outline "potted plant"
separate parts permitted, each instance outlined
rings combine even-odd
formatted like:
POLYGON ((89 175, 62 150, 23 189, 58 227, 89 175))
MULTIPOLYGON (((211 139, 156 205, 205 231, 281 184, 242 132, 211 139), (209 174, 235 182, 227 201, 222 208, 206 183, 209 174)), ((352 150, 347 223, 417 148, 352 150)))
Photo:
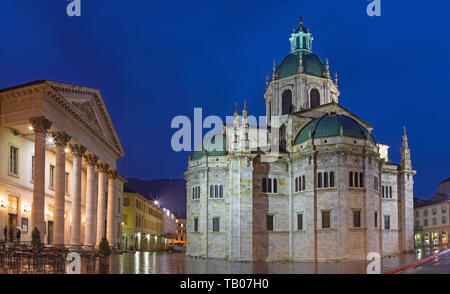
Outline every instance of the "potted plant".
POLYGON ((40 232, 37 228, 38 227, 34 227, 33 231, 32 232, 32 242, 31 240, 32 249, 33 253, 38 253, 41 251, 41 247, 40 232))
POLYGON ((99 247, 98 251, 100 255, 99 260, 99 265, 100 273, 108 273, 109 263, 109 256, 111 255, 111 251, 108 240, 104 237, 103 237, 99 245, 99 247))

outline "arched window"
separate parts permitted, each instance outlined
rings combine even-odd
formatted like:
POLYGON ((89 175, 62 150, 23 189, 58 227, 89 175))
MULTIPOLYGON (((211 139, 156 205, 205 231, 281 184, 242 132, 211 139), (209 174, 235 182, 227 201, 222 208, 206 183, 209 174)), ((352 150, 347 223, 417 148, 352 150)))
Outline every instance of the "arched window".
POLYGON ((353 186, 358 187, 359 186, 358 183, 358 174, 356 171, 354 174, 354 183, 355 185, 353 186))
POLYGON ((263 178, 262 181, 262 192, 267 192, 267 182, 266 178, 263 178))
POLYGON ((306 186, 305 181, 305 175, 303 175, 302 178, 302 190, 305 190, 305 184, 306 186))
POLYGON ((359 184, 360 182, 360 187, 364 187, 364 184, 363 173, 358 174, 360 175, 360 179, 359 184))
POLYGON ((280 135, 279 133, 280 139, 280 143, 279 145, 280 151, 285 151, 286 149, 286 128, 284 124, 283 124, 280 129, 280 135))
POLYGON ((291 113, 292 99, 292 94, 291 90, 285 90, 282 94, 282 115, 289 114, 291 113))
POLYGON ((303 48, 306 49, 307 49, 307 40, 305 35, 303 38, 303 48))
POLYGON ((349 186, 352 187, 353 187, 353 172, 350 172, 349 175, 349 186))
POLYGON ((210 187, 210 198, 213 198, 214 196, 214 187, 212 184, 210 187))
POLYGON ((296 49, 300 49, 300 37, 297 37, 296 40, 296 49))
POLYGON ((318 90, 316 89, 312 89, 310 92, 310 108, 314 108, 320 106, 320 94, 318 90))
POLYGON ((220 185, 220 189, 219 190, 220 194, 219 197, 222 198, 223 198, 223 185, 220 185))
POLYGON ((334 172, 330 172, 330 187, 334 187, 335 185, 335 181, 334 172))
POLYGON ((215 185, 215 198, 218 198, 218 187, 219 186, 215 185))
POLYGON ((389 186, 389 190, 390 198, 392 198, 392 186, 389 186))
POLYGON ((272 181, 269 177, 268 182, 268 193, 272 193, 272 181))
POLYGON ((274 186, 273 191, 275 193, 277 193, 277 179, 274 179, 273 182, 273 188, 274 186))
POLYGON ((295 192, 298 192, 299 190, 299 186, 298 183, 299 185, 298 181, 298 177, 296 177, 295 180, 295 192))
POLYGON ((192 187, 192 199, 195 199, 195 187, 192 187))
POLYGON ((317 186, 318 188, 322 188, 322 173, 318 173, 318 181, 317 186))
POLYGON ((329 183, 328 184, 329 179, 328 176, 328 172, 325 172, 324 175, 324 187, 327 188, 329 183))

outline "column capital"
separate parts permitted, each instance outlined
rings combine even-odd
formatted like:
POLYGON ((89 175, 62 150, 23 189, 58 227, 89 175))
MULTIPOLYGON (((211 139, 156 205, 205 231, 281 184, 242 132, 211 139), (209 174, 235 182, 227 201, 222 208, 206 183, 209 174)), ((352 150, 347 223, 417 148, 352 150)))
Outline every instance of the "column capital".
POLYGON ((38 116, 40 117, 33 117, 29 118, 29 120, 32 125, 33 129, 35 133, 46 133, 48 129, 50 129, 52 122, 47 119, 43 116, 38 116))
POLYGON ((60 131, 61 132, 53 132, 52 135, 54 137, 54 141, 56 145, 65 146, 71 140, 71 136, 70 136, 64 132, 60 131))
POLYGON ((110 179, 114 179, 118 176, 118 172, 116 170, 109 168, 108 171, 108 178, 110 179))
POLYGON ((85 154, 84 157, 88 165, 93 165, 95 166, 98 161, 98 157, 96 155, 92 154, 85 154))
POLYGON ((96 168, 98 172, 104 173, 108 173, 109 165, 101 161, 98 161, 96 165, 96 168))
POLYGON ((86 151, 86 147, 80 144, 70 144, 70 148, 73 155, 75 155, 79 157, 83 156, 83 155, 86 151))

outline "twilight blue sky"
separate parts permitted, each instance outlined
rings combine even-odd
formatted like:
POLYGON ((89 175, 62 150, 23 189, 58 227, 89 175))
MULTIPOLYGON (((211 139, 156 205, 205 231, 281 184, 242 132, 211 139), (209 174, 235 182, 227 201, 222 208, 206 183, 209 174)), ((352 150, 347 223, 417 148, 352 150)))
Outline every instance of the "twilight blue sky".
POLYGON ((374 126, 376 139, 391 146, 390 155, 395 162, 399 161, 403 125, 407 125, 414 168, 418 170, 415 188, 416 196, 427 197, 436 191, 436 183, 450 176, 449 96, 450 32, 448 17, 449 1, 382 0, 382 17, 369 18, 366 13, 367 0, 225 1, 168 1, 82 0, 82 16, 69 18, 66 13, 67 0, 0 0, 0 88, 42 79, 47 79, 77 84, 100 89, 126 153, 126 157, 119 162, 119 172, 126 177, 156 178, 181 177, 187 165, 187 153, 176 153, 171 150, 170 140, 174 130, 170 128, 171 119, 177 115, 193 116, 193 107, 203 107, 204 116, 214 114, 224 117, 233 113, 236 99, 241 105, 246 98, 250 115, 265 115, 263 95, 266 74, 271 74, 272 59, 279 61, 289 53, 289 35, 298 24, 298 18, 301 14, 315 38, 312 48, 323 59, 330 58, 331 70, 339 72, 340 103, 345 107, 374 126))

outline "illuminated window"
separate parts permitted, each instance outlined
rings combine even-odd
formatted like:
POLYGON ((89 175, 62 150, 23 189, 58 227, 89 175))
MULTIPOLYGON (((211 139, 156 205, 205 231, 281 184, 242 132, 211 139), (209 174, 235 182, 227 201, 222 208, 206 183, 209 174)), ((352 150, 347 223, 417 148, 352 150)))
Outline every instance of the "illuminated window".
POLYGON ((9 205, 8 208, 8 213, 16 215, 18 214, 18 197, 9 195, 8 198, 9 205))

